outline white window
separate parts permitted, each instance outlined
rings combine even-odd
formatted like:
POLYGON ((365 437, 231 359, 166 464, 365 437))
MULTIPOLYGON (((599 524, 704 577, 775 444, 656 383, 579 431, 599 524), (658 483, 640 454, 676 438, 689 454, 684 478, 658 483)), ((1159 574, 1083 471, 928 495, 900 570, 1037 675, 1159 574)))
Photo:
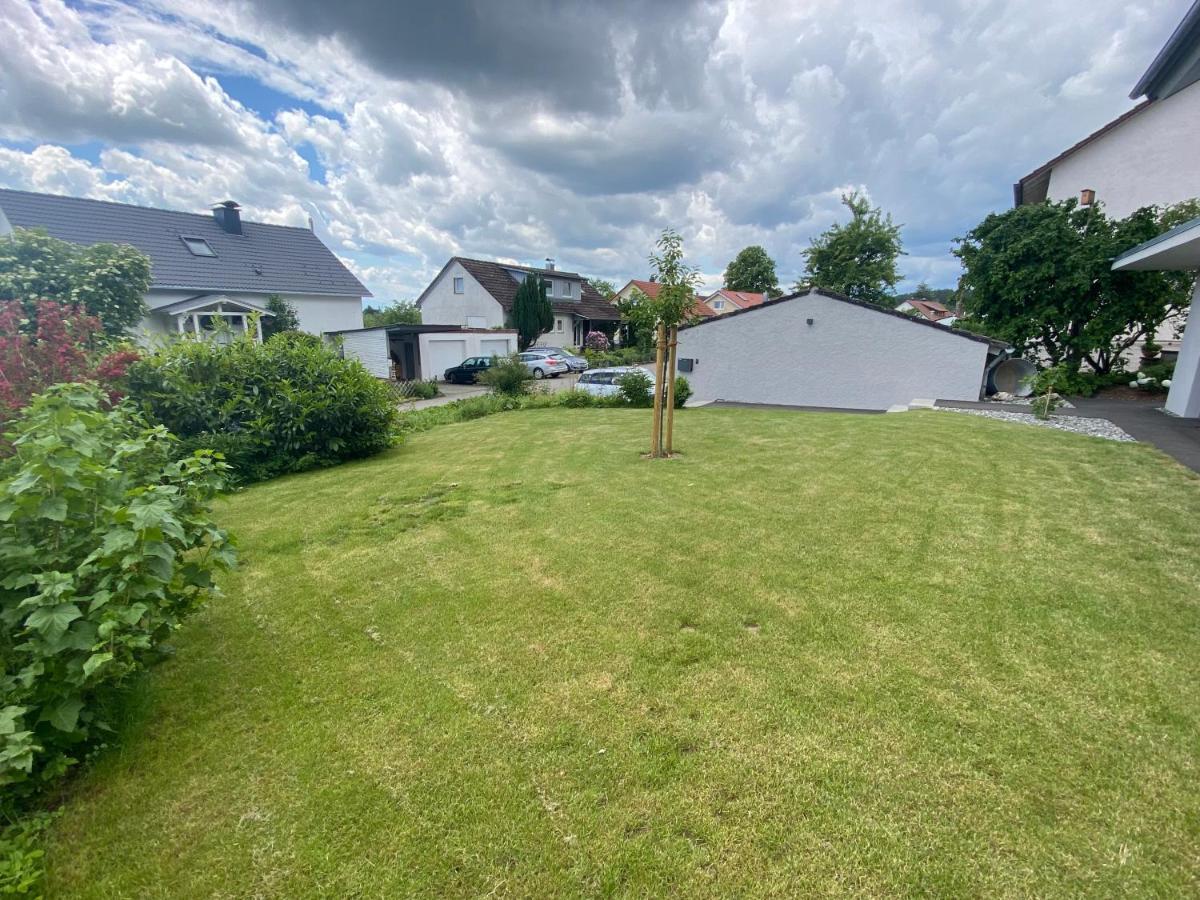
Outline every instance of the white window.
POLYGON ((192 255, 203 257, 216 257, 217 255, 207 240, 197 237, 181 236, 181 239, 192 255))
POLYGON ((546 278, 543 282, 545 289, 546 295, 549 296, 553 295, 554 291, 554 281, 546 278))
POLYGON ((568 281, 563 283, 563 295, 567 297, 572 297, 572 283, 568 281))
POLYGON ((555 329, 557 333, 564 333, 564 322, 562 318, 556 318, 556 327, 555 329))
POLYGON ((716 310, 722 310, 724 307, 724 300, 714 300, 713 303, 713 308, 716 310))
POLYGON ((464 294, 464 276, 455 276, 453 279, 453 294, 464 294))

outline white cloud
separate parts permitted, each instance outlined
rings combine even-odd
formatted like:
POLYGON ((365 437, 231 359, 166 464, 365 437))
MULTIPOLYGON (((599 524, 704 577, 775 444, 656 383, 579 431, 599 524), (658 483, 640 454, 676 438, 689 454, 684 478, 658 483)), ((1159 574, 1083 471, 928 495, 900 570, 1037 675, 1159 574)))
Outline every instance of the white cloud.
POLYGON ((644 3, 613 0, 586 9, 564 6, 533 30, 555 38, 511 47, 506 29, 529 35, 513 8, 470 39, 488 51, 441 59, 434 38, 454 23, 455 1, 372 16, 371 0, 320 4, 321 34, 296 17, 305 0, 273 0, 270 7, 231 0, 100 0, 78 9, 56 0, 1 0, 6 24, 0 43, 0 184, 195 210, 231 196, 255 219, 303 225, 311 214, 335 251, 351 260, 379 298, 416 295, 452 252, 535 261, 554 255, 561 265, 619 281, 646 274, 646 255, 662 227, 678 227, 693 261, 714 280, 741 246, 760 242, 775 256, 782 281, 796 278, 808 239, 842 215, 838 196, 852 185, 866 190, 903 224, 911 254, 900 262, 911 281, 954 282, 950 240, 1010 201, 1011 182, 1130 105, 1124 95, 1183 12, 1184 0, 1102 0, 1084 5, 1066 0, 866 0, 862 3, 674 0, 646 15, 644 3), (296 101, 258 110, 244 78, 296 101), (99 154, 55 144, 102 144, 99 154))

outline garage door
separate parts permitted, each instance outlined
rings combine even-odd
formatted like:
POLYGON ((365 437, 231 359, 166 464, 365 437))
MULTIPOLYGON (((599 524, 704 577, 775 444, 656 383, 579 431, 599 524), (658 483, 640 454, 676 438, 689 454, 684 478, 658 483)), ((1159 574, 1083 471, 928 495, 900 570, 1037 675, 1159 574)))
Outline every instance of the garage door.
POLYGON ((465 340, 431 340, 429 344, 430 360, 430 371, 433 377, 441 380, 446 369, 459 365, 467 357, 465 340))
POLYGON ((510 351, 510 345, 508 340, 504 339, 488 339, 480 341, 480 355, 487 356, 497 355, 498 356, 506 356, 510 351))

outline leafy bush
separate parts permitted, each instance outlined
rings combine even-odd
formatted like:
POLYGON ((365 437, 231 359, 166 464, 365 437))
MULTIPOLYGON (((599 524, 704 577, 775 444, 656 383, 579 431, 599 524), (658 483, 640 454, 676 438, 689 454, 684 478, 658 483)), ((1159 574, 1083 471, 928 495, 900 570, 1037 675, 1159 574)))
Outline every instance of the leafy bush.
POLYGON ((1040 370, 1030 383, 1035 395, 1043 394, 1051 388, 1060 395, 1090 397, 1099 390, 1128 380, 1128 375, 1122 372, 1098 373, 1073 369, 1064 364, 1040 370))
POLYGON ((589 367, 594 368, 614 366, 636 365, 649 361, 653 356, 653 350, 648 351, 638 347, 624 347, 611 349, 607 351, 597 351, 585 347, 581 354, 589 361, 589 367))
POLYGON ((226 344, 188 338, 171 343, 132 366, 129 373, 129 393, 156 419, 181 438, 186 449, 209 448, 223 452, 239 481, 251 482, 374 454, 392 445, 397 414, 390 389, 356 361, 343 359, 315 336, 299 333, 282 333, 259 345, 248 335, 226 344))
POLYGON ((0 896, 41 894, 40 889, 45 875, 44 852, 40 847, 41 837, 55 814, 34 812, 0 829, 0 896))
POLYGON ((261 317, 260 323, 261 331, 266 340, 277 334, 299 331, 299 315, 294 305, 283 299, 278 295, 273 294, 268 297, 266 309, 274 315, 261 317))
POLYGON ((0 301, 0 425, 29 403, 30 398, 55 383, 94 380, 103 384, 115 400, 127 367, 139 357, 131 348, 97 349, 103 336, 99 319, 77 308, 47 300, 39 302, 37 322, 31 324, 25 318, 25 306, 19 301, 0 301))
POLYGON ((619 395, 625 403, 635 407, 649 407, 653 405, 653 383, 648 373, 641 371, 635 371, 626 374, 617 379, 619 395))
POLYGON ((212 522, 208 504, 221 488, 226 466, 206 451, 177 460, 176 439, 161 426, 151 427, 127 402, 105 411, 101 392, 93 385, 57 385, 38 397, 12 425, 13 456, 0 465, 0 786, 7 790, 9 803, 62 775, 106 726, 106 709, 120 683, 146 663, 163 642, 211 591, 213 571, 230 566, 234 556, 228 536, 212 522))
POLYGON ((1035 396, 1031 403, 1031 408, 1034 416, 1040 419, 1049 419, 1054 410, 1061 406, 1063 402, 1062 397, 1053 391, 1049 391, 1035 396))
POLYGON ((1141 366, 1137 373, 1138 376, 1143 376, 1161 383, 1163 381, 1172 379, 1176 364, 1175 361, 1163 361, 1141 366))
POLYGON ((514 353, 505 357, 497 358, 491 367, 478 376, 478 380, 496 393, 509 396, 519 396, 527 393, 534 378, 530 370, 514 353))
POLYGON ((431 379, 427 380, 414 380, 388 383, 397 398, 401 400, 414 400, 431 399, 440 395, 440 390, 436 380, 431 379))
POLYGON ((686 402, 692 395, 693 391, 687 379, 682 376, 678 376, 675 381, 674 402, 674 406, 678 409, 683 407, 686 402))
POLYGON ((610 350, 610 342, 607 336, 603 332, 597 331, 591 331, 585 336, 584 345, 584 349, 602 352, 610 350))
POLYGON ((576 389, 559 392, 556 396, 561 406, 568 408, 588 408, 596 405, 595 401, 599 398, 593 396, 585 391, 576 389))

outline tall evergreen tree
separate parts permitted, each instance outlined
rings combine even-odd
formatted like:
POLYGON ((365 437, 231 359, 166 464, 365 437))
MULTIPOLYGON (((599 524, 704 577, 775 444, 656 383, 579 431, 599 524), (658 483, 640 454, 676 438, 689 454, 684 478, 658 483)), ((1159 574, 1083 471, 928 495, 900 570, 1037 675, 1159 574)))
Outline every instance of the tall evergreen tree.
POLYGON ((510 315, 513 327, 518 331, 518 348, 523 351, 533 343, 538 337, 552 328, 554 321, 552 307, 546 296, 544 283, 540 277, 530 273, 526 277, 517 290, 510 315))

